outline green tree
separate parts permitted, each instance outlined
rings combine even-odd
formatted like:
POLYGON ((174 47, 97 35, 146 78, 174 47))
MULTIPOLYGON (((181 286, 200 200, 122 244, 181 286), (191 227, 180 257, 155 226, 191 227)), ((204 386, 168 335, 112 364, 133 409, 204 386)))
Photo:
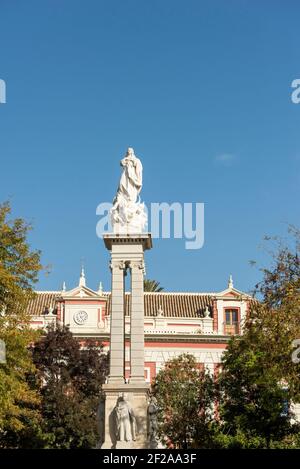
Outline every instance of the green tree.
POLYGON ((55 327, 50 327, 46 335, 34 345, 32 353, 37 372, 35 379, 36 385, 40 387, 42 398, 41 410, 43 419, 43 429, 49 440, 48 446, 52 448, 94 448, 99 441, 99 425, 97 421, 97 413, 102 395, 102 388, 108 369, 108 363, 107 354, 104 353, 101 345, 94 341, 87 341, 82 348, 79 341, 75 339, 69 329, 63 325, 55 327))
POLYGON ((291 414, 284 404, 290 401, 289 391, 280 383, 275 368, 267 362, 263 351, 259 349, 260 337, 247 334, 240 339, 232 339, 222 361, 222 371, 220 380, 221 392, 220 416, 224 424, 223 431, 236 437, 242 434, 246 436, 247 445, 250 438, 260 438, 263 446, 269 447, 272 440, 279 440, 285 437, 291 430, 291 414))
POLYGON ((160 283, 154 280, 146 279, 144 281, 144 291, 147 292, 160 292, 164 290, 164 288, 160 286, 160 283))
POLYGON ((38 274, 41 268, 39 251, 32 251, 27 240, 28 233, 31 228, 25 221, 19 218, 15 219, 10 218, 11 210, 9 204, 0 205, 0 338, 6 346, 6 361, 0 364, 0 448, 19 447, 28 439, 33 440, 40 432, 40 417, 38 409, 39 401, 38 393, 33 389, 27 381, 27 374, 35 371, 28 348, 29 344, 38 336, 29 326, 30 317, 27 308, 29 300, 34 296, 33 287, 37 279, 38 274))
POLYGON ((207 447, 210 443, 212 432, 214 413, 213 409, 215 396, 214 390, 213 379, 208 373, 200 369, 193 355, 183 354, 167 362, 157 375, 153 384, 154 395, 157 398, 158 410, 159 433, 161 438, 167 438, 171 444, 177 448, 200 447, 207 447))
POLYGON ((263 280, 256 287, 260 300, 252 303, 250 314, 245 323, 243 337, 231 339, 222 361, 222 371, 220 379, 221 393, 221 416, 223 423, 223 431, 234 439, 236 444, 248 444, 251 439, 256 439, 257 445, 270 447, 274 444, 280 445, 280 442, 296 441, 292 436, 298 432, 298 426, 293 424, 291 408, 292 402, 300 402, 299 385, 299 365, 292 362, 293 340, 300 337, 300 278, 299 249, 299 230, 291 229, 294 236, 292 246, 279 243, 272 255, 273 262, 270 268, 263 270, 263 280))

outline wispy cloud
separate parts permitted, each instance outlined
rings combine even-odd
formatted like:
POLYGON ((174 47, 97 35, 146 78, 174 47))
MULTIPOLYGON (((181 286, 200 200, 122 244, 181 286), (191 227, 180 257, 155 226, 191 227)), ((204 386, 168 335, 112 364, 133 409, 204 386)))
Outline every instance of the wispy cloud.
POLYGON ((226 166, 231 166, 235 160, 236 158, 234 154, 230 153, 221 153, 215 157, 215 162, 221 165, 226 166))

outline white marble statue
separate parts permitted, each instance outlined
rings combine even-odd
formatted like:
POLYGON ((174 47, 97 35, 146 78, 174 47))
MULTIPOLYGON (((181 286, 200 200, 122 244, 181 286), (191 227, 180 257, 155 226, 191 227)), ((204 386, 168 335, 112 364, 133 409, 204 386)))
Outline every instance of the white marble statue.
POLYGON ((113 206, 111 210, 111 220, 114 233, 125 233, 129 234, 136 233, 141 233, 147 223, 147 215, 146 215, 144 203, 141 203, 139 195, 142 187, 142 173, 143 169, 141 161, 136 157, 132 148, 128 148, 127 153, 120 163, 123 169, 118 188, 117 193, 113 201, 113 206))
POLYGON ((127 441, 127 442, 136 440, 136 420, 132 408, 126 400, 123 393, 118 399, 117 404, 114 410, 115 414, 116 424, 116 437, 118 441, 127 441))

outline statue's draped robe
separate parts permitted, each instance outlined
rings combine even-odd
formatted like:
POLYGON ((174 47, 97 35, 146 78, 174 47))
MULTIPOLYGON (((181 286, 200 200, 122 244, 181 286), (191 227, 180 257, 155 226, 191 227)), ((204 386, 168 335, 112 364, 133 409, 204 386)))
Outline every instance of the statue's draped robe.
POLYGON ((141 233, 147 223, 147 216, 144 205, 140 200, 139 194, 140 194, 142 187, 142 173, 143 169, 141 161, 132 153, 122 159, 120 163, 123 169, 118 188, 117 193, 113 201, 113 206, 110 213, 113 231, 116 233, 141 233))
POLYGON ((117 405, 115 409, 115 414, 117 434, 117 439, 121 441, 128 441, 135 440, 136 436, 136 422, 134 414, 132 409, 130 405, 125 401, 120 401, 117 405))
POLYGON ((121 164, 124 168, 121 177, 118 190, 117 197, 124 196, 127 201, 134 203, 136 202, 142 186, 142 165, 139 159, 135 157, 131 158, 131 159, 127 157, 121 160, 121 164))

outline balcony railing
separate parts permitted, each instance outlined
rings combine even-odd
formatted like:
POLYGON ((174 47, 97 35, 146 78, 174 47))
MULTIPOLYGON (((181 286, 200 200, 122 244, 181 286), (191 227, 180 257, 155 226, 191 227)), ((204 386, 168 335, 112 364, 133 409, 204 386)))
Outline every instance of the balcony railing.
POLYGON ((240 334, 240 321, 235 321, 237 322, 231 322, 233 323, 229 324, 225 322, 223 323, 224 329, 224 335, 236 335, 240 334))

